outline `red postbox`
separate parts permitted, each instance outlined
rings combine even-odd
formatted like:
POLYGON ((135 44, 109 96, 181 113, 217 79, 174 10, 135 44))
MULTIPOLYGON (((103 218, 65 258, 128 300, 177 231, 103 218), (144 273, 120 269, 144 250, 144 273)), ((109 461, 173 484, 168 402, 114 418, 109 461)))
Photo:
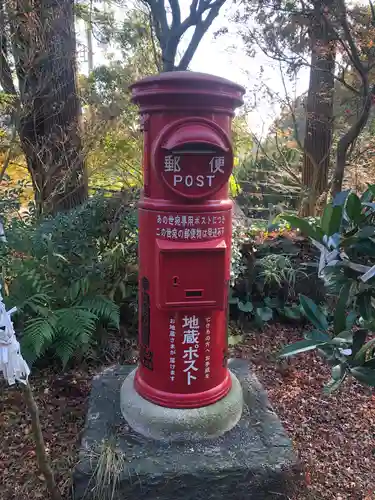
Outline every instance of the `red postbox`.
POLYGON ((228 182, 233 166, 233 154, 231 142, 231 124, 235 108, 243 104, 244 88, 227 80, 209 75, 185 71, 166 73, 144 79, 131 86, 133 102, 139 106, 144 140, 144 187, 139 206, 139 338, 141 362, 135 376, 135 389, 144 398, 158 405, 173 408, 197 408, 212 404, 224 397, 231 389, 231 378, 227 368, 227 310, 230 266, 232 215, 232 203, 228 196, 228 182))

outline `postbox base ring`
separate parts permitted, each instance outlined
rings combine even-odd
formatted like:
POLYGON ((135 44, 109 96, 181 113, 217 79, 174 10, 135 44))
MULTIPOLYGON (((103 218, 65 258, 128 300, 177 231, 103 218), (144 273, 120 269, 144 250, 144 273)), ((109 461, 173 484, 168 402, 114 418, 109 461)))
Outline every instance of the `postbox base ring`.
POLYGON ((208 406, 197 408, 168 408, 157 405, 145 399, 134 388, 136 369, 128 375, 123 384, 120 393, 121 412, 128 424, 133 430, 147 438, 163 441, 199 441, 216 438, 231 430, 241 418, 243 409, 243 397, 242 386, 234 373, 228 372, 231 379, 231 389, 227 395, 215 403, 208 406))
POLYGON ((189 394, 173 393, 158 390, 148 384, 141 378, 139 370, 137 370, 135 377, 134 385, 137 392, 145 399, 153 403, 163 407, 184 409, 205 407, 215 403, 226 396, 232 387, 232 381, 229 370, 228 370, 225 378, 222 383, 207 391, 189 394))

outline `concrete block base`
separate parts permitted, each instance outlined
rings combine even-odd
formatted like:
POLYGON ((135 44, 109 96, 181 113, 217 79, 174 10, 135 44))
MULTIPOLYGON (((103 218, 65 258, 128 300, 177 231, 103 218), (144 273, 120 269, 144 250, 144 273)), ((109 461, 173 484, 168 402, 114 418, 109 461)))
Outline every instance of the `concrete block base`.
POLYGON ((168 441, 200 441, 217 437, 232 429, 240 420, 243 408, 243 397, 241 385, 234 373, 230 373, 232 381, 232 387, 229 393, 216 403, 201 408, 191 409, 172 409, 159 406, 146 400, 137 393, 134 387, 135 370, 133 370, 123 383, 120 394, 120 403, 122 414, 132 429, 146 437, 152 439, 168 441))
MULTIPOLYGON (((234 428, 220 437, 201 441, 161 441, 149 439, 135 432, 125 421, 120 408, 120 390, 125 378, 135 369, 127 366, 109 368, 94 379, 89 404, 86 426, 83 435, 79 460, 74 473, 74 500, 93 498, 91 494, 95 489, 95 469, 100 448, 104 440, 110 440, 116 444, 117 455, 121 457, 122 468, 119 474, 113 475, 117 485, 115 495, 108 488, 108 499, 119 500, 275 500, 288 500, 294 489, 294 483, 299 477, 299 471, 290 441, 270 405, 266 394, 256 377, 249 372, 248 363, 240 360, 230 360, 229 367, 239 381, 243 392, 244 406, 241 418, 234 428)), ((101 500, 107 500, 103 490, 100 494, 101 500)))

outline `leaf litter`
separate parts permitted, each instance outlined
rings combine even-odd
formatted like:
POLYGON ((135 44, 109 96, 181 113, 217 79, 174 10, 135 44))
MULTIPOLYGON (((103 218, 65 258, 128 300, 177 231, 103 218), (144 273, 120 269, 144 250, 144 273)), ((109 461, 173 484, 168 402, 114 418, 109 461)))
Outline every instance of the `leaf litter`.
POLYGON ((273 407, 284 426, 304 467, 305 473, 306 491, 297 493, 294 500, 375 500, 375 393, 373 389, 366 387, 351 379, 344 382, 339 391, 329 395, 323 394, 323 385, 330 379, 330 369, 315 352, 308 352, 286 360, 278 360, 277 352, 285 345, 302 339, 301 329, 279 324, 267 325, 263 332, 249 332, 243 344, 232 349, 232 354, 250 360, 250 365, 267 391, 273 407))
MULTIPOLYGON (((329 396, 323 394, 322 387, 329 378, 329 369, 315 353, 304 353, 290 360, 277 361, 277 353, 283 345, 303 338, 299 329, 279 324, 267 326, 263 332, 247 332, 243 337, 243 342, 231 347, 231 354, 249 360, 251 367, 267 390, 271 402, 293 443, 295 449, 304 466, 305 488, 296 494, 294 500, 375 500, 375 393, 354 381, 346 381, 340 391, 329 396)), ((59 486, 65 499, 71 500, 71 474, 76 463, 81 434, 84 424, 91 381, 99 367, 77 369, 61 374, 51 368, 34 374, 31 381, 40 410, 45 440, 59 486)), ((21 392, 0 382, 0 482, 1 500, 29 500, 46 499, 46 494, 43 478, 37 470, 30 421, 25 408, 21 392)))

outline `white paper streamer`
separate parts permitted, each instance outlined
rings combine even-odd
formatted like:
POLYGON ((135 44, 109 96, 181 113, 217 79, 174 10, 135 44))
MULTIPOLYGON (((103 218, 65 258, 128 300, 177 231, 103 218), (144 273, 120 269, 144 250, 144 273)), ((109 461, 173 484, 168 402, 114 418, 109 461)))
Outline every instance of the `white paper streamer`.
POLYGON ((0 241, 4 242, 5 244, 7 241, 5 234, 3 225, 1 221, 0 222, 0 241))
POLYGON ((11 316, 16 310, 16 308, 6 311, 5 305, 1 293, 0 294, 0 373, 2 372, 9 385, 14 385, 16 381, 21 383, 26 384, 30 373, 30 370, 27 364, 21 355, 19 343, 16 338, 11 316))
POLYGON ((325 279, 324 272, 325 268, 328 267, 333 266, 339 263, 344 266, 348 267, 358 272, 363 273, 359 278, 362 282, 366 282, 371 278, 375 276, 375 266, 367 266, 351 262, 345 252, 339 250, 339 240, 329 237, 331 238, 323 237, 323 244, 317 241, 312 239, 312 242, 315 247, 319 249, 320 255, 318 270, 318 276, 323 279, 325 279))

